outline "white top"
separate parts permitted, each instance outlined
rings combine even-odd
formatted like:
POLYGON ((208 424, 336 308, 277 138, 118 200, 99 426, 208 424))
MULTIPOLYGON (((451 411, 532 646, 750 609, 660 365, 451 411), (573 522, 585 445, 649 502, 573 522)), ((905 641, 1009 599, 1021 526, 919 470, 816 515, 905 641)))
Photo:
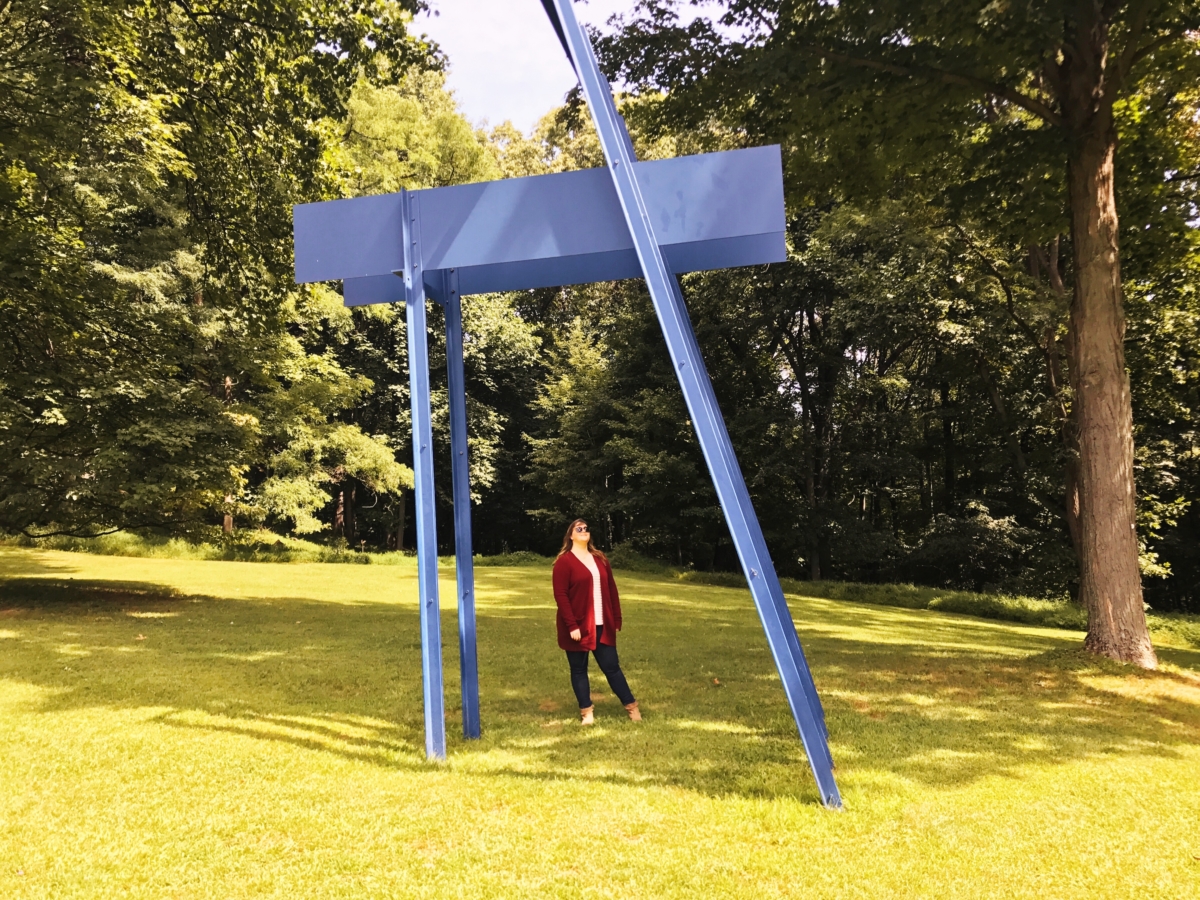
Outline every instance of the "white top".
POLYGON ((593 585, 593 597, 595 626, 604 625, 603 619, 600 574, 597 564, 591 552, 586 552, 582 555, 575 554, 591 572, 593 585))

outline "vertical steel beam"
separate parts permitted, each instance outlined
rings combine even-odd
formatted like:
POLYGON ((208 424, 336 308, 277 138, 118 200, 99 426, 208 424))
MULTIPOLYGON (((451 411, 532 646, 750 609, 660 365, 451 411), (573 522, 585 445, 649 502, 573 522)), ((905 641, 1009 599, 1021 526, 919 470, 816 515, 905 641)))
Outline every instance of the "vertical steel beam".
POLYGON ((437 545, 428 347, 427 336, 426 301, 420 250, 419 205, 417 196, 407 191, 403 194, 403 233, 405 268, 406 325, 412 420, 418 555, 418 570, 426 753, 430 759, 444 759, 446 755, 445 719, 437 560, 437 545))
POLYGON ((669 269, 658 244, 633 169, 633 152, 607 82, 599 70, 589 41, 577 22, 570 0, 552 0, 600 140, 686 402, 778 670, 824 805, 840 809, 841 800, 833 774, 823 712, 772 562, 739 467, 674 273, 669 269))
POLYGON ((461 298, 456 269, 438 272, 437 299, 445 310, 449 414, 452 461, 452 480, 455 539, 463 735, 468 739, 478 739, 481 733, 476 629, 468 439, 466 407, 461 298))

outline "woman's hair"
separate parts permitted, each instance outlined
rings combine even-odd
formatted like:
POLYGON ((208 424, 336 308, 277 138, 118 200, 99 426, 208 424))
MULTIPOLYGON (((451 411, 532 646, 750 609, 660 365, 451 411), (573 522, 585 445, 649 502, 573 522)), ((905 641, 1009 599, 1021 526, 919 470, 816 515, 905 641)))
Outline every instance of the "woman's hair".
MULTIPOLYGON (((571 522, 567 529, 559 555, 560 556, 568 552, 572 547, 572 539, 575 526, 579 524, 587 524, 587 520, 581 518, 577 518, 571 522)), ((601 558, 607 560, 606 555, 594 546, 590 530, 587 550, 592 554, 601 558)))

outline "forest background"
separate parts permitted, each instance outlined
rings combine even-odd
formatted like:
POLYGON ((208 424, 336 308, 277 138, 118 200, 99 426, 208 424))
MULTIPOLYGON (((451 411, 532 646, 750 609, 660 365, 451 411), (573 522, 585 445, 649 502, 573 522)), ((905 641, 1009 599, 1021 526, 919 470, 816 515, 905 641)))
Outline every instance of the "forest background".
MULTIPOLYGON (((411 439, 403 314, 390 306, 346 310, 336 287, 292 284, 291 204, 602 165, 586 112, 574 96, 526 136, 510 126, 472 128, 445 89, 438 49, 408 33, 416 4, 391 0, 0 1, 0 531, 29 535, 95 535, 122 528, 212 540, 259 540, 260 526, 363 549, 410 548, 411 439)), ((652 1, 599 42, 603 63, 627 87, 620 101, 642 159, 776 142, 784 149, 790 259, 785 265, 683 276, 683 291, 766 536, 781 575, 894 582, 1061 597, 1078 589, 1068 475, 1075 458, 1066 327, 1073 275, 1065 166, 1041 121, 1020 105, 940 78, 860 65, 803 67, 771 52, 754 22, 812 27, 810 3, 722 3, 736 39, 702 21, 680 29, 671 3, 652 1)), ((622 283, 464 298, 476 550, 483 553, 556 552, 565 520, 587 516, 605 546, 703 570, 736 570, 737 562, 642 283, 622 283)), ((1169 36, 1136 61, 1115 108, 1126 361, 1132 385, 1140 558, 1146 599, 1154 609, 1200 611, 1200 45, 1195 2, 1153 5, 1169 36)), ((965 55, 1004 52, 987 34, 1061 26, 1061 4, 960 4, 952 17, 936 2, 874 3, 870 27, 846 39, 884 41, 903 7, 965 55)), ((430 308, 437 458, 449 458, 440 313, 430 308)), ((439 483, 439 542, 453 546, 448 484, 439 483)))

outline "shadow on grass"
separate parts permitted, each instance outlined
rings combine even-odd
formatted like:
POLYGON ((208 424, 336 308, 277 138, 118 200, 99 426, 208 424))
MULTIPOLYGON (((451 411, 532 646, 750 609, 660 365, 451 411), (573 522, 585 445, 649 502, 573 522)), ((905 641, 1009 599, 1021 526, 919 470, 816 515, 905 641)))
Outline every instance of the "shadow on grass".
MULTIPOLYGON (((323 603, 308 599, 236 600, 178 594, 149 583, 64 580, 64 570, 27 561, 16 578, 0 583, 0 678, 44 688, 32 712, 49 714, 89 707, 154 710, 153 720, 167 727, 284 743, 386 767, 429 771, 424 756, 417 605, 323 603)), ((484 738, 468 744, 459 737, 457 635, 452 610, 443 609, 450 767, 470 774, 544 780, 579 779, 678 787, 711 795, 817 798, 753 605, 744 591, 624 578, 626 628, 620 640, 623 666, 648 715, 642 726, 631 725, 593 666, 598 725, 580 729, 540 572, 485 569, 478 572, 479 648, 484 738)), ((1076 650, 1079 638, 1068 633, 923 612, 792 597, 793 611, 824 702, 842 786, 879 783, 879 775, 932 787, 961 785, 992 775, 1019 777, 1028 768, 1105 755, 1174 755, 1200 741, 1200 675, 1200 652, 1163 653, 1178 670, 1147 674, 1098 662, 1076 650)))

